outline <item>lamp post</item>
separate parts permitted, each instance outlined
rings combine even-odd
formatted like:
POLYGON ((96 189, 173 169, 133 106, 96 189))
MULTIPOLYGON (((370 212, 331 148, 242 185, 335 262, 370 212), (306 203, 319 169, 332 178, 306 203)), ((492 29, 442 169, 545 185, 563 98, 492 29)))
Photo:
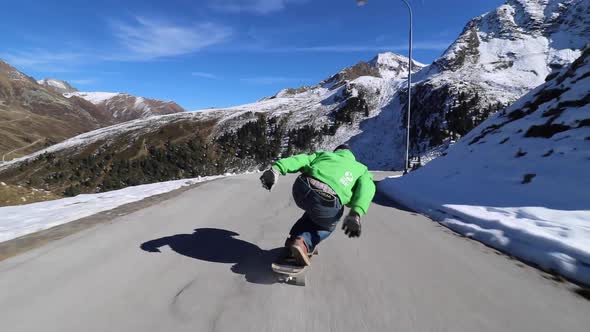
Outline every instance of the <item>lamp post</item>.
MULTIPOLYGON (((411 7, 407 0, 400 0, 405 3, 408 9, 410 18, 409 27, 409 54, 408 75, 407 94, 408 92, 407 113, 407 119, 406 152, 405 159, 404 174, 408 174, 409 160, 409 147, 410 143, 409 139, 410 131, 410 121, 411 99, 411 84, 412 62, 413 34, 413 15, 411 7)), ((360 6, 367 4, 368 0, 356 0, 357 4, 360 6)))

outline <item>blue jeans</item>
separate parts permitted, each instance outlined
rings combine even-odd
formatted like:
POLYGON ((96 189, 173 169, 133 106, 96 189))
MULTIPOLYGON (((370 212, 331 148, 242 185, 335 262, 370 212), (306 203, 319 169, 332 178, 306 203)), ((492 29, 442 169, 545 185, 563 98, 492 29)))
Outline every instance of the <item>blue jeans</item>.
POLYGON ((312 188, 305 179, 300 176, 294 182, 292 190, 293 197, 298 207, 306 211, 303 215, 292 227, 289 234, 293 237, 303 237, 309 251, 312 251, 318 244, 329 236, 334 230, 343 214, 343 208, 340 200, 336 197, 331 199, 321 196, 316 189, 312 188))

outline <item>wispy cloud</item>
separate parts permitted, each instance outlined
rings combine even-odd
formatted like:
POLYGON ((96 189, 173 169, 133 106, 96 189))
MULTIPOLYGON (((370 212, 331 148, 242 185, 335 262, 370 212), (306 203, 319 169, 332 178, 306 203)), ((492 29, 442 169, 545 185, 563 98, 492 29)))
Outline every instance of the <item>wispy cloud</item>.
POLYGON ((156 20, 143 17, 136 17, 131 22, 111 21, 113 43, 109 49, 94 49, 90 46, 80 47, 56 46, 57 51, 47 49, 35 48, 20 50, 10 50, 0 53, 1 58, 18 68, 53 73, 71 72, 81 65, 112 61, 141 61, 152 60, 164 57, 171 57, 193 53, 213 45, 219 44, 229 39, 232 34, 232 29, 226 26, 207 22, 187 26, 165 23, 156 20))
POLYGON ((195 77, 210 79, 220 79, 220 77, 214 74, 205 72, 192 72, 191 75, 195 77))
POLYGON ((175 56, 193 53, 207 47, 224 42, 232 35, 232 29, 226 26, 208 22, 196 24, 191 26, 182 26, 163 22, 143 17, 136 17, 133 22, 129 23, 115 22, 111 24, 114 33, 120 45, 124 47, 127 53, 116 55, 110 58, 114 60, 150 60, 158 58, 175 56))
POLYGON ((283 83, 298 82, 305 82, 311 79, 307 78, 283 77, 281 76, 262 76, 258 77, 241 78, 240 81, 251 84, 264 85, 283 83))
POLYGON ((258 14, 267 14, 285 9, 288 4, 295 4, 308 2, 310 0, 210 0, 210 6, 211 8, 225 12, 236 13, 248 12, 258 14))
POLYGON ((33 69, 41 71, 57 73, 61 73, 70 71, 71 67, 83 63, 87 55, 81 52, 53 52, 43 49, 31 49, 33 50, 15 51, 10 51, 0 54, 0 57, 12 65, 20 69, 33 69))

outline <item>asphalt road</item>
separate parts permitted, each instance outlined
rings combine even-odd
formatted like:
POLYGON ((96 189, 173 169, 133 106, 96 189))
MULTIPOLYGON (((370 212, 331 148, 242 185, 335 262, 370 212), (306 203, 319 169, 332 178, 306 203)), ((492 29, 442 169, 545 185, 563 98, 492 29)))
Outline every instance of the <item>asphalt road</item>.
POLYGON ((269 265, 291 226, 301 213, 289 195, 293 177, 282 178, 276 189, 269 193, 260 188, 256 174, 211 181, 178 196, 0 262, 0 328, 4 331, 76 331, 383 331, 588 331, 590 324, 590 301, 575 294, 563 285, 547 279, 534 269, 523 266, 477 243, 457 236, 424 217, 391 207, 382 199, 372 206, 363 223, 363 233, 361 239, 349 239, 339 230, 323 243, 308 276, 308 286, 301 287, 275 283, 269 265))

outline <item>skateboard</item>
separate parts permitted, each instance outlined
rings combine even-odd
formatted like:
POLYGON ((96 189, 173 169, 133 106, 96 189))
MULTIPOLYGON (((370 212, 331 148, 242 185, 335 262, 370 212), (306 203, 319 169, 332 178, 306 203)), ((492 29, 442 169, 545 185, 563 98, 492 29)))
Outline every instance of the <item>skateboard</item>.
MULTIPOLYGON (((298 286, 306 286, 306 273, 310 266, 309 265, 305 266, 299 265, 296 263, 294 258, 290 257, 289 249, 285 248, 284 252, 270 265, 275 274, 278 282, 297 285, 298 286)), ((319 253, 316 247, 313 252, 310 256, 310 260, 314 255, 319 255, 319 253)))

